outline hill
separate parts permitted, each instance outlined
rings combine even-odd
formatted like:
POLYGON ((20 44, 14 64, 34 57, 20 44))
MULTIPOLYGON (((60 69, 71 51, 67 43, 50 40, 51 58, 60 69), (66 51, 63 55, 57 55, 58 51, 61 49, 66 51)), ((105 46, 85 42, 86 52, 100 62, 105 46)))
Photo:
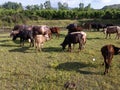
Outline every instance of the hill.
POLYGON ((101 9, 106 9, 110 8, 113 9, 111 8, 115 9, 113 8, 120 9, 120 4, 114 4, 112 5, 105 6, 101 9))

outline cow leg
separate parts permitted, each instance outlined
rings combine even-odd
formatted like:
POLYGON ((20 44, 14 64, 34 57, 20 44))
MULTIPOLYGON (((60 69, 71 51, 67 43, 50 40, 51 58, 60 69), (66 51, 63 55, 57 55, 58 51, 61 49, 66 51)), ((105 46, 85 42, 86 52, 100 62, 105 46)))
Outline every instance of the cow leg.
POLYGON ((107 39, 108 35, 107 33, 105 39, 107 39))
POLYGON ((107 61, 109 60, 105 58, 104 59, 105 67, 104 75, 109 72, 108 71, 109 66, 107 61))
POLYGON ((29 39, 31 40, 30 45, 30 47, 34 47, 34 39, 29 39))
POLYGON ((104 74, 108 73, 109 68, 112 60, 113 56, 111 53, 108 57, 104 58, 105 66, 105 70, 104 74))
POLYGON ((109 34, 109 38, 111 39, 111 34, 109 34))
POLYGON ((35 45, 36 53, 38 50, 38 44, 36 42, 35 45))
POLYGON ((68 51, 72 52, 71 51, 71 44, 68 44, 68 51))
POLYGON ((23 42, 24 42, 22 38, 20 38, 20 46, 23 46, 23 42))

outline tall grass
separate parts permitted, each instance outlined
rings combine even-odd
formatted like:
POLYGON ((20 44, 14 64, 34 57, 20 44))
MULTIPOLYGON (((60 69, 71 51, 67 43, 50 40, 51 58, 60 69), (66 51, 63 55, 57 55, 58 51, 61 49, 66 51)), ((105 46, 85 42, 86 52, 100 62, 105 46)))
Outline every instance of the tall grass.
POLYGON ((104 66, 102 66, 103 60, 103 58, 100 51, 101 47, 106 44, 113 44, 117 46, 120 46, 120 41, 114 39, 115 35, 112 35, 112 39, 104 39, 105 35, 101 32, 86 32, 87 34, 87 42, 85 46, 85 49, 79 52, 78 51, 78 46, 77 44, 75 48, 71 53, 66 51, 62 51, 60 44, 62 43, 67 32, 68 31, 61 31, 61 35, 59 39, 53 37, 53 39, 47 42, 45 42, 44 47, 42 52, 38 52, 37 54, 34 47, 29 47, 29 44, 26 42, 24 47, 20 47, 18 41, 14 42, 9 38, 9 34, 7 33, 0 34, 0 89, 3 90, 15 90, 13 89, 22 90, 64 90, 64 84, 68 81, 73 81, 76 85, 77 86, 76 90, 119 90, 120 88, 120 74, 119 69, 120 71, 120 59, 118 54, 118 56, 114 56, 110 69, 109 73, 105 76, 103 74, 104 70, 104 66), (95 61, 93 61, 93 58, 95 58, 95 61))

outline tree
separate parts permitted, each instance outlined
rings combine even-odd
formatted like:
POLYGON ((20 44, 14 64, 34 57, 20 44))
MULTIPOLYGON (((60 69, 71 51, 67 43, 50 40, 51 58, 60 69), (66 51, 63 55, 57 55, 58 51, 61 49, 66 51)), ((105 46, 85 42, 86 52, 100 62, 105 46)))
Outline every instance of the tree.
POLYGON ((58 2, 58 9, 63 10, 68 9, 68 3, 63 3, 63 4, 60 2, 58 2))
POLYGON ((79 9, 82 10, 84 10, 84 3, 80 3, 79 5, 79 9))
POLYGON ((91 4, 89 3, 85 8, 85 10, 89 11, 90 9, 91 11, 91 4))
POLYGON ((50 1, 46 1, 44 4, 45 9, 52 9, 50 1))
POLYGON ((8 2, 3 4, 2 7, 2 8, 9 9, 13 9, 18 10, 19 9, 23 9, 22 4, 20 2, 19 4, 14 2, 9 2, 11 1, 8 2))

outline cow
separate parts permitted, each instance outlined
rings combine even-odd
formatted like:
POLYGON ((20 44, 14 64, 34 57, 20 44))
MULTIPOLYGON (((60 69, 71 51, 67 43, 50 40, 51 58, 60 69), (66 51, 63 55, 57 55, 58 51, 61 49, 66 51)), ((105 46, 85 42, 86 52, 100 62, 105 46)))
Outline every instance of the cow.
POLYGON ((71 44, 75 44, 79 43, 79 50, 81 50, 83 48, 84 42, 82 38, 84 36, 80 33, 69 33, 71 34, 67 34, 62 44, 61 44, 63 51, 68 44, 68 51, 72 52, 71 51, 71 44))
POLYGON ((33 32, 33 37, 37 36, 35 35, 41 35, 39 34, 44 35, 48 35, 50 39, 51 37, 51 31, 49 27, 45 25, 41 25, 39 26, 33 26, 32 30, 33 32))
POLYGON ((56 38, 57 36, 59 39, 60 32, 60 28, 56 27, 50 27, 51 32, 52 34, 56 34, 56 38))
POLYGON ((87 22, 85 24, 84 22, 82 26, 83 28, 84 29, 85 29, 89 31, 91 30, 91 23, 87 22))
POLYGON ((32 25, 15 25, 13 29, 11 30, 14 31, 21 31, 25 29, 28 30, 32 30, 33 25, 32 27, 32 25))
POLYGON ((102 29, 106 28, 106 24, 96 23, 91 23, 91 28, 95 30, 100 31, 100 29, 102 29))
POLYGON ((68 33, 80 31, 84 30, 83 29, 82 27, 77 25, 78 24, 70 24, 65 28, 68 29, 68 33))
POLYGON ((17 37, 18 38, 19 36, 20 40, 20 46, 24 46, 25 39, 26 40, 28 40, 29 38, 30 42, 30 46, 34 46, 34 40, 32 35, 32 31, 30 30, 24 30, 20 31, 13 31, 12 35, 13 37, 13 39, 11 40, 15 41, 17 37), (18 32, 16 33, 14 35, 14 32, 18 32))
POLYGON ((36 35, 34 39, 35 39, 35 43, 36 51, 39 51, 37 50, 41 51, 42 47, 42 45, 43 45, 45 41, 49 40, 49 37, 46 35, 36 35))
POLYGON ((104 34, 106 34, 106 38, 105 36, 106 40, 109 34, 109 38, 111 38, 111 34, 115 34, 116 32, 116 36, 115 39, 119 39, 120 35, 120 27, 118 26, 108 26, 108 27, 104 29, 104 34))
POLYGON ((104 59, 105 68, 104 75, 109 72, 108 71, 108 70, 110 66, 113 56, 114 55, 116 55, 120 53, 120 48, 115 46, 116 45, 109 44, 108 45, 104 45, 101 49, 101 53, 104 59))

